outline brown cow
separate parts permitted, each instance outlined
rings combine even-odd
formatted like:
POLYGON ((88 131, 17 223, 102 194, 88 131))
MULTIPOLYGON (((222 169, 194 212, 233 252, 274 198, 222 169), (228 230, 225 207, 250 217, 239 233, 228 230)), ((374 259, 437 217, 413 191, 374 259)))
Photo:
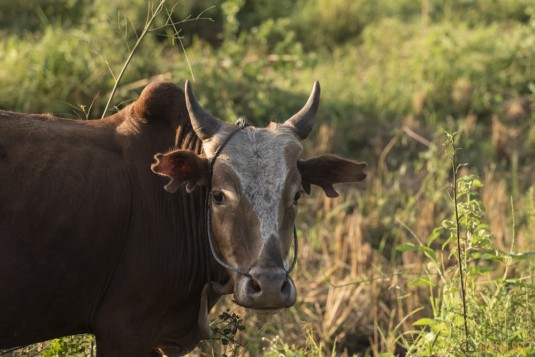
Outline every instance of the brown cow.
POLYGON ((99 356, 147 356, 160 352, 170 356, 184 354, 209 335, 207 313, 219 296, 233 292, 236 303, 250 308, 274 310, 291 306, 296 300, 295 286, 289 276, 293 227, 300 192, 310 190, 310 184, 320 185, 329 196, 336 196, 333 183, 361 181, 365 176, 365 165, 328 155, 307 160, 300 160, 301 142, 308 134, 319 102, 319 84, 315 85, 309 100, 301 111, 282 124, 271 123, 267 128, 240 127, 222 122, 206 113, 197 102, 187 82, 185 94, 172 83, 149 84, 137 101, 110 117, 100 120, 66 120, 47 115, 32 115, 0 111, 0 307, 0 348, 9 348, 67 335, 82 333, 95 333, 99 356))

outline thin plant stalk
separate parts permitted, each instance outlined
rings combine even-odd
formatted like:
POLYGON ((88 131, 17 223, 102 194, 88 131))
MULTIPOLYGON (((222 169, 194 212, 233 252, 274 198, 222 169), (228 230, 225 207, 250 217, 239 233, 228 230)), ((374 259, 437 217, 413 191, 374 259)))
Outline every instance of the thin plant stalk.
POLYGON ((131 60, 137 49, 143 40, 145 36, 149 31, 156 17, 160 13, 164 6, 166 0, 161 0, 159 4, 148 20, 141 34, 137 40, 122 68, 116 80, 113 88, 111 92, 106 105, 103 112, 102 117, 103 118, 105 117, 109 107, 117 90, 119 84, 131 60))
POLYGON ((454 208, 456 224, 457 248, 459 266, 460 280, 461 290, 461 294, 463 305, 463 318, 465 333, 465 351, 467 352, 469 349, 469 335, 467 323, 466 293, 465 289, 463 268, 462 259, 460 232, 460 222, 458 210, 457 189, 457 171, 458 169, 456 161, 456 149, 454 143, 454 139, 452 135, 450 138, 450 144, 453 150, 452 156, 453 176, 453 186, 454 208))

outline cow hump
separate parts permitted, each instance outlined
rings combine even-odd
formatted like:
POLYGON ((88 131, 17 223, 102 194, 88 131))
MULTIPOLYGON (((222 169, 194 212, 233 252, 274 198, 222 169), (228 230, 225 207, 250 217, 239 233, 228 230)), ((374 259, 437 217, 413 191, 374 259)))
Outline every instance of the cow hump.
POLYGON ((181 119, 188 118, 187 110, 184 93, 180 88, 173 83, 159 81, 151 83, 145 87, 137 100, 133 104, 132 113, 135 119, 145 123, 160 121, 166 121, 173 126, 176 127, 181 119))

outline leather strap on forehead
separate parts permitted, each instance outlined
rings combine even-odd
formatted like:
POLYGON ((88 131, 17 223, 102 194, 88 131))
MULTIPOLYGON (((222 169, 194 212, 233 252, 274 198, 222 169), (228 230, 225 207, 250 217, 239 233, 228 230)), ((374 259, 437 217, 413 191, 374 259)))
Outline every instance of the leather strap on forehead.
POLYGON ((233 137, 235 135, 240 131, 248 126, 248 125, 244 119, 241 118, 236 121, 236 123, 239 127, 228 135, 223 142, 216 150, 210 162, 210 184, 211 186, 211 181, 213 170, 216 160, 222 151, 223 149, 227 144, 233 137))

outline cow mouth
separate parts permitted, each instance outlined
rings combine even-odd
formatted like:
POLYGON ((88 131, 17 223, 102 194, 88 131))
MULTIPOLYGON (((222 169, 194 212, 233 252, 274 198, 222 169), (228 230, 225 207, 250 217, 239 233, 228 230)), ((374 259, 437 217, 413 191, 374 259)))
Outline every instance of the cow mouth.
POLYGON ((263 314, 275 314, 280 311, 291 307, 294 305, 294 302, 289 302, 288 304, 281 306, 257 306, 254 302, 250 303, 247 303, 241 302, 234 296, 232 302, 239 306, 248 309, 256 313, 263 314))
POLYGON ((235 304, 239 306, 247 309, 251 311, 256 315, 263 316, 270 316, 274 315, 278 313, 282 310, 290 308, 292 305, 280 307, 257 307, 246 304, 241 303, 234 298, 233 301, 235 304))

